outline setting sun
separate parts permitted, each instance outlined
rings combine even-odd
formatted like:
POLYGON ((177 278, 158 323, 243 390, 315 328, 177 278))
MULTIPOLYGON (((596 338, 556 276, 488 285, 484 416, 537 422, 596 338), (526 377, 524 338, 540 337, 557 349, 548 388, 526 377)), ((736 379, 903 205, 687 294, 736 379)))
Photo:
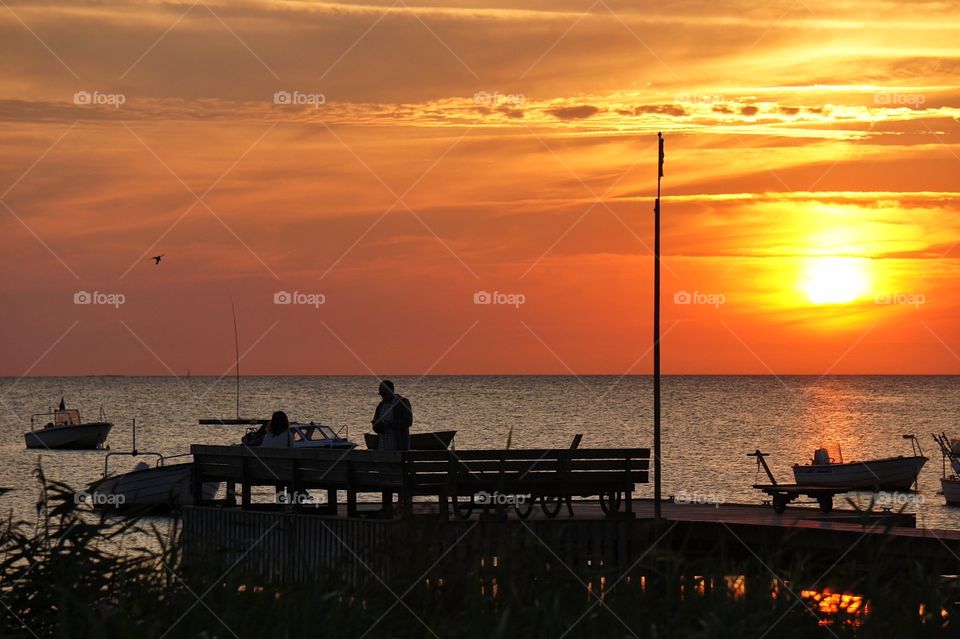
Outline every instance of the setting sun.
POLYGON ((812 304, 840 304, 852 302, 867 293, 870 286, 869 261, 862 258, 840 257, 814 258, 805 267, 801 288, 812 304))

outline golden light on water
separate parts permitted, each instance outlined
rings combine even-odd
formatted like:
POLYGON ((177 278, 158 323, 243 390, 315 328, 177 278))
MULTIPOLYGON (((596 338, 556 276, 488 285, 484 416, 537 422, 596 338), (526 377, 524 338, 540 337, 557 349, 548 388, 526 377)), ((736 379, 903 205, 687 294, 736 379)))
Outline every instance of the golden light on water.
POLYGON ((817 305, 851 303, 869 294, 871 285, 870 261, 864 258, 846 257, 818 257, 809 259, 804 267, 800 286, 810 303, 817 305))

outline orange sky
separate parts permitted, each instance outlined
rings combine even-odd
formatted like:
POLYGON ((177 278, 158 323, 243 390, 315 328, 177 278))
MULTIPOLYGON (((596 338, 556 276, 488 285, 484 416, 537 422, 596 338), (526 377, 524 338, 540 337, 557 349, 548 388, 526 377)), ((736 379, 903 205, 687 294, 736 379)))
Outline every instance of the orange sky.
POLYGON ((258 0, 242 2, 6 1, 0 15, 0 375, 223 374, 233 363, 230 297, 238 307, 245 374, 649 373, 651 366, 652 195, 656 187, 656 131, 667 139, 664 191, 664 371, 668 373, 957 373, 960 368, 960 191, 960 44, 960 8, 949 2, 698 2, 540 1, 325 2, 258 0), (500 293, 493 304, 474 303, 481 291, 500 293), (300 293, 291 305, 274 303, 279 292, 300 293), (81 292, 101 294, 90 305, 73 302, 81 292))

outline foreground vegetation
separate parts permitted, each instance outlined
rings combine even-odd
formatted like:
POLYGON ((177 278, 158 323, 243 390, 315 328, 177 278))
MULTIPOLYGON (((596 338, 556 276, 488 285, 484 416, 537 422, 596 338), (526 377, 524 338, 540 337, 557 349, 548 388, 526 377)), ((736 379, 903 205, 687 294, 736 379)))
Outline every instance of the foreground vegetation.
POLYGON ((432 566, 407 548, 396 549, 390 580, 371 577, 351 587, 334 573, 305 586, 263 587, 236 571, 212 575, 181 565, 177 529, 162 531, 145 523, 96 515, 75 506, 71 488, 41 478, 36 523, 5 521, 0 536, 0 637, 462 637, 760 637, 901 637, 957 637, 953 588, 918 562, 901 569, 894 580, 878 558, 876 567, 847 574, 840 568, 828 575, 807 569, 801 557, 792 569, 776 576, 760 557, 734 566, 718 557, 713 565, 698 565, 696 577, 682 557, 658 554, 644 557, 627 577, 584 582, 548 557, 530 557, 529 564, 495 572, 448 558, 432 566))

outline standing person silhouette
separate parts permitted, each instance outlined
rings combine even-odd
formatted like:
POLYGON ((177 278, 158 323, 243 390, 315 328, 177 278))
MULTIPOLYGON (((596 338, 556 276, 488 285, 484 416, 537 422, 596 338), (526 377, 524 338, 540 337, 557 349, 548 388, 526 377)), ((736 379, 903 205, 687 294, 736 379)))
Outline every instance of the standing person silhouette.
MULTIPOLYGON (((410 450, 410 430, 413 420, 412 408, 409 400, 396 393, 393 382, 389 380, 382 380, 378 390, 381 400, 377 406, 372 421, 373 430, 379 435, 378 450, 387 451, 397 451, 410 450)), ((381 517, 392 517, 393 509, 393 491, 383 491, 381 517)))
POLYGON ((372 421, 373 430, 379 435, 378 450, 410 450, 410 431, 413 421, 413 415, 411 403, 408 399, 396 393, 393 382, 389 380, 383 380, 380 384, 378 390, 381 400, 377 406, 372 421))

